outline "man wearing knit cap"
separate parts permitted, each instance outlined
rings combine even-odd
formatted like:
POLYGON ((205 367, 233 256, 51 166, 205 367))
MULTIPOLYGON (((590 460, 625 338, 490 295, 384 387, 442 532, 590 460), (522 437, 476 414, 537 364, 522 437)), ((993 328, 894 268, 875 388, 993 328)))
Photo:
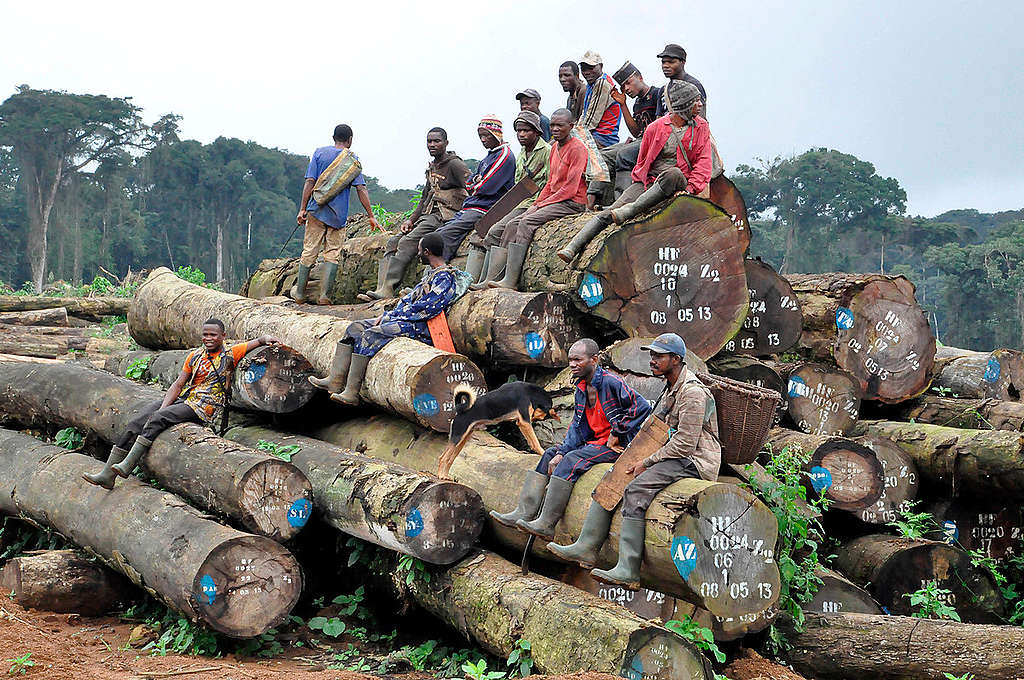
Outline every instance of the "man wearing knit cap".
POLYGON ((614 83, 610 77, 603 72, 603 65, 601 55, 589 49, 580 59, 580 69, 584 79, 587 83, 582 111, 578 122, 581 126, 590 131, 597 145, 601 148, 615 144, 619 141, 618 132, 620 113, 620 105, 611 98, 611 92, 614 88, 614 83))
MULTIPOLYGON (((541 190, 548 181, 551 146, 541 136, 541 120, 535 112, 523 109, 516 117, 513 126, 522 149, 516 160, 514 180, 516 184, 529 176, 541 190)), ((471 237, 471 248, 467 257, 466 271, 480 281, 471 288, 478 290, 486 288, 486 283, 498 277, 505 263, 503 259, 491 261, 491 249, 500 244, 506 227, 510 222, 523 214, 534 204, 535 196, 530 196, 522 201, 511 211, 492 226, 482 240, 475 233, 471 237)))
POLYGON ((542 139, 546 142, 550 141, 551 136, 550 131, 550 123, 549 118, 542 113, 540 109, 540 102, 541 98, 539 92, 532 88, 528 88, 515 95, 520 104, 521 111, 530 111, 534 113, 539 117, 541 128, 542 139))
POLYGON ((631 174, 633 182, 608 210, 603 211, 588 221, 564 248, 556 254, 566 262, 571 261, 595 235, 613 222, 620 225, 677 193, 687 193, 707 198, 712 169, 712 148, 709 125, 698 113, 702 104, 699 90, 690 83, 672 79, 663 90, 663 98, 668 114, 656 120, 647 127, 642 139, 637 162, 631 174))
POLYGON ((495 115, 489 115, 482 118, 478 126, 478 135, 482 144, 489 152, 478 164, 476 172, 467 182, 468 196, 463 204, 463 209, 437 231, 444 241, 444 262, 450 262, 464 239, 472 231, 475 224, 514 184, 515 167, 516 159, 508 144, 503 141, 502 123, 495 115))
MULTIPOLYGON (((663 75, 670 80, 678 80, 691 83, 699 90, 702 102, 702 106, 699 115, 707 120, 707 97, 705 89, 699 80, 686 72, 685 67, 687 56, 686 50, 678 44, 668 44, 657 56, 661 61, 663 75)), ((659 105, 656 112, 656 117, 661 117, 668 112, 663 103, 659 99, 659 105)))

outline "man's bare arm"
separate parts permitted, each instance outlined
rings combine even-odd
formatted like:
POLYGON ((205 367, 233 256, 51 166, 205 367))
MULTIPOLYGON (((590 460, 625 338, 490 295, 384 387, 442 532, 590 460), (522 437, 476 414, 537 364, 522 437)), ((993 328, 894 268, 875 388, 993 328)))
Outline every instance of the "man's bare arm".
POLYGON ((380 226, 375 218, 367 190, 365 185, 357 185, 356 188, 358 197, 361 204, 368 216, 371 226, 375 229, 380 229, 380 226))
POLYGON ((306 178, 303 188, 299 212, 298 211, 297 220, 298 224, 305 224, 307 213, 306 207, 309 203, 316 180, 312 178, 306 178))
POLYGON ((162 402, 161 408, 165 408, 175 402, 179 397, 184 386, 190 377, 190 373, 188 373, 183 370, 168 389, 162 402))

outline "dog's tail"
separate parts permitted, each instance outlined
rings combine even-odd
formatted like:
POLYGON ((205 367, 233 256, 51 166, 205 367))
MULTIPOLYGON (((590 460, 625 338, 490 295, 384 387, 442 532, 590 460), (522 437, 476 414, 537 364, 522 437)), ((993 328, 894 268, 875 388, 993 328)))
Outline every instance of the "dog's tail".
POLYGON ((475 403, 477 396, 476 390, 469 383, 459 383, 453 390, 454 409, 456 413, 463 413, 470 409, 475 403))

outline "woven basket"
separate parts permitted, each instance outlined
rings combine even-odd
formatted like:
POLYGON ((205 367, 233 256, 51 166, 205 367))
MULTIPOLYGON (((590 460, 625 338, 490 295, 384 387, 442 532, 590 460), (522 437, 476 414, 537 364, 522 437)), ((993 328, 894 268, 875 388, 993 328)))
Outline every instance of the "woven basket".
POLYGON ((779 392, 750 384, 715 375, 700 373, 698 377, 711 391, 715 398, 723 462, 733 464, 745 464, 755 461, 769 430, 776 422, 778 408, 783 398, 779 392))

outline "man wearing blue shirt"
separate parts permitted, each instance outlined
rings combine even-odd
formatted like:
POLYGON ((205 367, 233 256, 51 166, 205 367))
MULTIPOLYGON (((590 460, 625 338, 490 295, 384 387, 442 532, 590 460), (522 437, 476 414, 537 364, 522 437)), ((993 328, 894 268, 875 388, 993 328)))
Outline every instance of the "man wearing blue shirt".
POLYGON ((344 228, 347 220, 351 186, 355 186, 359 200, 368 216, 372 227, 379 230, 379 225, 374 217, 364 179, 361 173, 348 186, 329 202, 321 206, 311 197, 317 179, 334 160, 342 150, 351 147, 353 132, 349 125, 341 124, 335 127, 333 137, 334 145, 316 149, 307 168, 297 222, 305 226, 303 247, 296 284, 292 291, 292 298, 297 302, 305 302, 306 288, 311 268, 315 263, 321 247, 324 253, 325 265, 318 305, 330 304, 328 293, 334 282, 345 234, 344 228))

